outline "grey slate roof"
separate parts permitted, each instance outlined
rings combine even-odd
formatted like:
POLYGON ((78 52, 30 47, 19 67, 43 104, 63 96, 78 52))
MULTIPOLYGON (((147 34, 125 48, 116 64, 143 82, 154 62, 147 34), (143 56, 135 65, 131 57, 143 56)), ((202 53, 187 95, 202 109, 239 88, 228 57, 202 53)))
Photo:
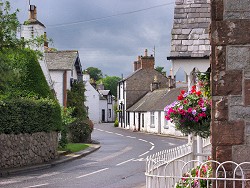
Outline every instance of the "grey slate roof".
POLYGON ((187 90, 187 88, 186 87, 182 87, 180 88, 175 88, 170 90, 165 88, 163 89, 154 90, 153 92, 149 92, 142 98, 136 103, 127 110, 128 111, 139 112, 158 111, 163 111, 164 108, 168 105, 172 103, 177 100, 177 96, 179 95, 181 90, 187 90))
POLYGON ((70 51, 63 51, 49 52, 45 52, 45 59, 47 63, 49 71, 50 70, 72 70, 73 67, 77 59, 78 55, 78 51, 74 50, 70 51))
POLYGON ((172 30, 172 36, 170 57, 167 59, 182 58, 207 58, 210 54, 209 26, 211 21, 210 16, 210 0, 176 0, 174 15, 174 22, 172 30))

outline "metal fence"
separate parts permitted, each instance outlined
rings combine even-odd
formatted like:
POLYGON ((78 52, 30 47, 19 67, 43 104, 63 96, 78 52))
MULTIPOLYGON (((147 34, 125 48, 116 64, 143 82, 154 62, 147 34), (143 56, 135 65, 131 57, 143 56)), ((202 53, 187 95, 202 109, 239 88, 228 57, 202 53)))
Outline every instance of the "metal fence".
POLYGON ((223 163, 220 163, 216 161, 210 160, 206 157, 210 156, 211 146, 209 139, 203 141, 202 153, 194 153, 194 145, 187 144, 171 149, 162 151, 147 157, 146 162, 146 188, 161 188, 186 187, 201 188, 199 187, 227 188, 250 187, 250 180, 246 175, 248 172, 244 169, 250 169, 250 162, 238 164, 232 161, 228 161, 223 163), (194 160, 193 159, 198 156, 202 156, 202 161, 194 160), (211 165, 216 165, 216 171, 212 173, 211 165))
POLYGON ((216 161, 210 160, 202 163, 196 160, 192 160, 187 162, 180 160, 174 160, 166 164, 153 170, 149 173, 145 173, 148 180, 146 184, 146 188, 171 188, 175 187, 182 188, 206 188, 243 188, 250 187, 249 171, 245 170, 245 169, 249 168, 250 162, 246 162, 239 164, 232 161, 227 161, 223 163, 220 163, 216 161), (211 167, 212 165, 216 165, 217 167, 215 172, 213 174, 211 167), (230 168, 230 170, 227 169, 230 168))

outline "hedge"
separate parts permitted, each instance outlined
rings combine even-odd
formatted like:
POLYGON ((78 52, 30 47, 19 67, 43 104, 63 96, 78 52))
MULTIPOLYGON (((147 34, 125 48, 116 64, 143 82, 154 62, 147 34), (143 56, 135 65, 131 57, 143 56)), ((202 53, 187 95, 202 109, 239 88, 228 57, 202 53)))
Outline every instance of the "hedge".
POLYGON ((13 133, 15 134, 24 133, 47 132, 56 131, 60 131, 62 122, 61 115, 61 111, 60 107, 56 101, 49 99, 38 99, 38 100, 27 98, 18 98, 20 99, 15 99, 3 101, 0 101, 0 134, 2 133, 9 134, 13 133))

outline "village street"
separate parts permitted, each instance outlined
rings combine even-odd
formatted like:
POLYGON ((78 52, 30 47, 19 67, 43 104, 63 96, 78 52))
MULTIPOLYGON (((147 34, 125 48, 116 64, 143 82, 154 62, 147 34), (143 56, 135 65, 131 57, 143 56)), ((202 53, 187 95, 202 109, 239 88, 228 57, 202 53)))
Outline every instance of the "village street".
POLYGON ((95 125, 95 129, 92 135, 93 139, 100 142, 101 148, 97 151, 87 156, 77 160, 59 165, 52 168, 3 178, 0 178, 0 187, 22 188, 41 187, 47 187, 51 188, 60 187, 71 188, 69 187, 94 188, 118 188, 125 187, 129 188, 136 187, 142 188, 145 184, 145 163, 144 159, 149 155, 157 152, 184 144, 187 141, 183 139, 170 138, 165 136, 160 136, 130 131, 119 128, 114 128, 112 124, 101 124, 95 125))

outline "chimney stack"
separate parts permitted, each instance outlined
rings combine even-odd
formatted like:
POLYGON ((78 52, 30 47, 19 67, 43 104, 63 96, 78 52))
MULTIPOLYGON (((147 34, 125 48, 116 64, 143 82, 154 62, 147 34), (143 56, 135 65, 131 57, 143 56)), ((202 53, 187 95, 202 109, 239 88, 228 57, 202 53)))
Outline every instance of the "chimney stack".
POLYGON ((155 90, 160 88, 160 82, 159 82, 157 77, 155 74, 153 83, 151 83, 150 88, 151 92, 155 90))
POLYGON ((34 5, 30 5, 29 14, 29 20, 37 20, 37 13, 36 6, 34 5))
POLYGON ((45 31, 44 34, 44 47, 47 48, 48 48, 48 46, 47 35, 45 31))
POLYGON ((145 55, 143 56, 147 57, 148 55, 148 53, 146 52, 148 52, 146 48, 145 51, 145 55))

